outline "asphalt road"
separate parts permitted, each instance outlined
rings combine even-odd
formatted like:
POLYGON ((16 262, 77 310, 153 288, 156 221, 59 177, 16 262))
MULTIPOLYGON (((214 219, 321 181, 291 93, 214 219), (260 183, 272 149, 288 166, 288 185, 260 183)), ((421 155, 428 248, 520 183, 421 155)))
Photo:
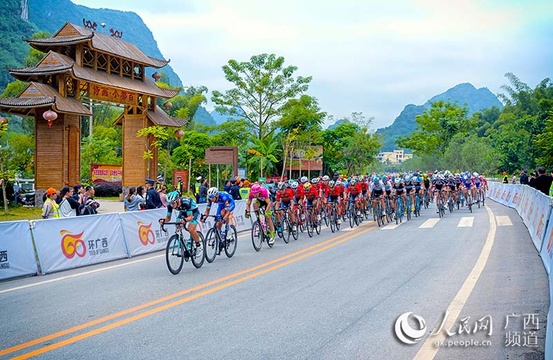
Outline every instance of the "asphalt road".
POLYGON ((430 209, 411 221, 379 228, 372 220, 353 230, 344 225, 337 235, 324 228, 320 236, 309 239, 306 233, 287 245, 278 239, 273 249, 263 247, 259 253, 253 250, 249 234, 240 234, 236 255, 231 260, 223 256, 197 270, 187 262, 179 275, 171 275, 165 265, 164 252, 37 277, 17 279, 0 283, 0 358, 10 357, 49 359, 433 359, 543 359, 546 317, 549 304, 548 282, 545 270, 524 225, 515 211, 490 201, 485 208, 455 211, 441 219, 430 209), (417 342, 412 345, 403 344, 396 335, 395 325, 399 315, 410 312, 400 337, 417 342), (409 329, 423 331, 416 337, 409 329))

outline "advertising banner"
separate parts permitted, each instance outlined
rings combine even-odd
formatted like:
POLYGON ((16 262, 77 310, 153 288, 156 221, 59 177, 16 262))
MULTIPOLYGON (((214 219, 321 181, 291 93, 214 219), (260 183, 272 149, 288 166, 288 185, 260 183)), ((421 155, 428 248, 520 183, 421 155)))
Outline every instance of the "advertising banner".
MULTIPOLYGON (((549 213, 549 220, 545 232, 540 254, 546 270, 550 274, 551 263, 553 262, 553 221, 552 216, 553 218, 553 213, 549 213)), ((550 279, 550 286, 553 287, 553 286, 550 279)))
MULTIPOLYGON (((167 234, 160 230, 158 219, 166 217, 166 209, 151 209, 153 210, 138 211, 119 213, 122 225, 122 229, 127 247, 129 257, 135 256, 165 249, 168 238, 172 235, 171 231, 167 234)), ((165 228, 170 231, 175 230, 171 225, 165 228)))
POLYGON ((38 270, 35 254, 33 247, 31 233, 28 221, 15 221, 11 222, 0 222, 0 232, 2 235, 0 238, 0 280, 21 276, 37 274, 38 270))
POLYGON ((118 165, 111 165, 91 164, 91 180, 93 183, 104 182, 109 182, 113 183, 122 182, 122 166, 118 165))
POLYGON ((117 213, 95 215, 67 218, 39 220, 33 221, 32 232, 34 237, 42 272, 44 274, 56 271, 79 267, 127 257, 127 251, 122 232, 120 219, 117 213))

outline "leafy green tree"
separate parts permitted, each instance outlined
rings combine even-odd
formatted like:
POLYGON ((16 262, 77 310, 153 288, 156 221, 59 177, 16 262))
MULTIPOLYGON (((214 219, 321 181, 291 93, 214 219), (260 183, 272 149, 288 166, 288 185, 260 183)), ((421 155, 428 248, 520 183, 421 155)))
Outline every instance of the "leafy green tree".
POLYGON ((190 86, 184 90, 184 94, 175 96, 168 101, 173 105, 167 112, 171 116, 182 119, 188 119, 187 129, 192 129, 193 125, 192 120, 198 108, 207 101, 205 94, 207 93, 208 89, 204 86, 190 86))
POLYGON ((205 150, 214 145, 209 134, 199 132, 195 130, 184 131, 184 135, 180 141, 180 145, 173 150, 172 155, 173 164, 180 169, 188 169, 191 165, 191 175, 188 177, 192 179, 200 175, 205 176, 209 172, 205 163, 205 150))
POLYGON ((491 146, 489 138, 480 138, 475 134, 468 135, 460 134, 456 134, 452 139, 450 144, 445 153, 441 168, 446 168, 453 172, 474 171, 491 174, 495 173, 499 165, 499 155, 495 149, 491 146))
POLYGON ((229 60, 228 65, 223 66, 223 70, 226 80, 234 84, 234 88, 227 90, 224 94, 218 91, 213 91, 212 100, 217 106, 219 112, 243 117, 253 125, 258 139, 262 139, 267 135, 271 121, 280 115, 282 106, 289 100, 306 91, 312 78, 308 77, 292 77, 298 67, 292 66, 284 67, 284 58, 271 54, 262 54, 251 57, 249 62, 239 62, 235 60, 229 60))
POLYGON ((336 171, 345 172, 347 168, 343 150, 348 146, 351 138, 353 138, 358 129, 359 126, 346 119, 340 121, 338 125, 332 129, 326 129, 323 133, 323 144, 324 150, 323 157, 323 161, 327 168, 328 173, 336 171))
POLYGON ((81 147, 81 179, 85 181, 90 181, 90 164, 100 164, 121 165, 122 161, 121 157, 117 155, 120 148, 120 138, 118 135, 117 130, 111 127, 105 127, 100 125, 95 128, 95 137, 90 136, 83 139, 84 141, 81 147))
POLYGON ((420 115, 416 117, 417 127, 410 135, 398 138, 397 144, 401 147, 412 149, 414 154, 421 156, 443 156, 451 140, 456 133, 466 134, 474 124, 467 119, 467 109, 465 108, 442 101, 438 101, 431 104, 430 108, 426 110, 420 115))
POLYGON ((549 169, 553 168, 553 111, 549 113, 549 117, 545 123, 545 127, 542 133, 536 135, 536 145, 539 150, 540 155, 537 160, 540 165, 544 166, 549 169))
POLYGON ((248 160, 249 169, 255 169, 249 171, 251 175, 257 173, 261 178, 265 174, 274 174, 275 169, 275 165, 278 161, 277 156, 279 149, 278 150, 279 143, 272 133, 259 140, 256 136, 251 136, 251 143, 247 151, 251 156, 248 160))

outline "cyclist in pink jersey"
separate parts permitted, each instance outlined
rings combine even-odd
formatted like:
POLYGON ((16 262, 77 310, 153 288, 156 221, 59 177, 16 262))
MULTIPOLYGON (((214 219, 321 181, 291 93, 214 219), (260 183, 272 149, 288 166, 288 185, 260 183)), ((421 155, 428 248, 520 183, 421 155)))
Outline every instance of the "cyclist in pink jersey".
POLYGON ((268 190, 265 188, 257 184, 253 184, 250 189, 250 191, 247 202, 246 209, 245 217, 249 219, 250 213, 250 207, 253 202, 254 211, 263 207, 266 219, 269 226, 270 232, 270 242, 274 244, 274 226, 272 220, 272 213, 271 202, 268 190))

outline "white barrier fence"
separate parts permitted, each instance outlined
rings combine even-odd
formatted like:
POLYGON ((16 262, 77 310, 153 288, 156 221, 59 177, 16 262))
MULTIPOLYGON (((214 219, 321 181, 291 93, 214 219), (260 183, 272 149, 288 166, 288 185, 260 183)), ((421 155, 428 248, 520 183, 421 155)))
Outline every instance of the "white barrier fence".
MULTIPOLYGON (((79 217, 41 220, 6 222, 0 223, 0 280, 37 274, 39 270, 43 274, 105 262, 144 254, 165 249, 167 241, 172 234, 162 232, 157 220, 166 216, 166 208, 144 211, 102 214, 79 217)), ((234 215, 238 232, 251 229, 251 222, 244 217, 246 202, 242 200, 235 203, 234 215)), ((198 228, 206 235, 215 220, 211 217, 198 228)), ((207 205, 199 204, 199 210, 203 214, 207 205)), ((217 206, 213 205, 210 214, 216 215, 217 206)), ((168 231, 173 230, 167 226, 168 231)))
MULTIPOLYGON (((488 197, 502 204, 516 209, 528 229, 529 233, 536 248, 541 257, 549 279, 550 295, 550 299, 553 299, 553 275, 551 271, 551 265, 553 261, 553 229, 552 198, 535 189, 525 185, 518 185, 494 183, 489 183, 489 188, 488 197)), ((545 353, 545 359, 549 360, 553 360, 553 304, 551 302, 547 318, 545 353)))

